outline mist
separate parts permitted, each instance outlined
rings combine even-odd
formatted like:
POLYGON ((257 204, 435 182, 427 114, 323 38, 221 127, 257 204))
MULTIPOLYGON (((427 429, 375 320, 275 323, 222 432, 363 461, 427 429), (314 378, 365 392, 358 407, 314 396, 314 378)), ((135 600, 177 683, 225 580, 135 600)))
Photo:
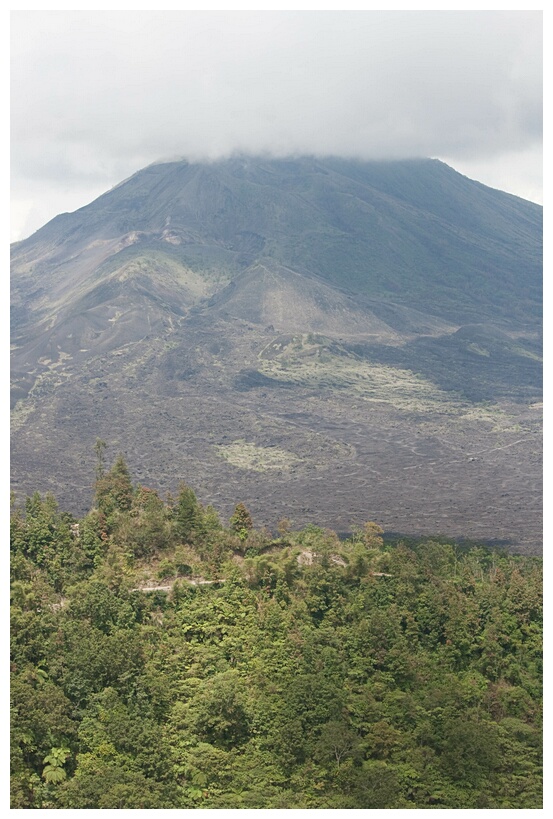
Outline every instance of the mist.
POLYGON ((61 211, 78 208, 148 163, 178 156, 193 160, 211 160, 237 153, 284 155, 337 155, 367 159, 433 156, 443 159, 472 178, 541 202, 542 84, 542 12, 432 12, 428 11, 302 12, 137 12, 23 11, 12 13, 12 216, 14 237, 21 238, 61 211))

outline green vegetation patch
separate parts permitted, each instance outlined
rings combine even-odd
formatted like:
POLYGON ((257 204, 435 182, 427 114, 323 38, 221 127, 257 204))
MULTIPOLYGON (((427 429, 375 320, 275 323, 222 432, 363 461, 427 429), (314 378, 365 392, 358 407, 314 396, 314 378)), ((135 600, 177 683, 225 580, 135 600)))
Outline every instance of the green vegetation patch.
POLYGON ((266 376, 308 387, 332 390, 346 390, 368 401, 388 403, 401 410, 421 412, 447 412, 456 415, 465 404, 427 379, 413 371, 369 361, 348 353, 335 345, 326 344, 322 337, 306 334, 290 337, 280 337, 277 344, 273 343, 271 351, 274 357, 269 360, 266 347, 258 369, 266 376))
POLYGON ((266 447, 242 440, 238 440, 228 445, 219 445, 215 447, 219 455, 235 466, 244 469, 262 472, 273 469, 287 470, 303 461, 297 456, 290 452, 275 446, 266 447))
POLYGON ((24 506, 13 505, 10 523, 11 581, 11 809, 540 809, 542 805, 542 561, 443 538, 389 538, 375 520, 356 526, 348 538, 312 524, 296 532, 286 518, 280 520, 277 537, 258 527, 244 503, 238 502, 227 525, 183 483, 165 500, 153 489, 134 483, 122 454, 107 469, 104 441, 97 439, 94 504, 79 521, 60 509, 53 495, 27 497, 24 506))
POLYGON ((214 288, 226 284, 229 278, 220 271, 206 270, 194 270, 180 260, 173 258, 165 253, 148 249, 148 251, 137 252, 113 271, 119 281, 124 281, 135 277, 146 276, 163 284, 170 280, 187 288, 195 297, 200 298, 213 292, 214 288))

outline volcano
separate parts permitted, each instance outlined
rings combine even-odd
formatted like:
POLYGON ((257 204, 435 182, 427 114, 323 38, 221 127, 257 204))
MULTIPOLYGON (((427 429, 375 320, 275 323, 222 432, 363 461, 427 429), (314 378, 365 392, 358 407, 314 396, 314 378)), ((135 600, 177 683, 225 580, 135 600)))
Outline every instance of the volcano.
POLYGON ((514 551, 537 553, 541 548, 541 427, 542 207, 471 181, 437 160, 365 162, 344 159, 236 157, 212 163, 166 162, 146 167, 79 211, 58 216, 26 240, 12 245, 12 485, 17 495, 51 490, 62 505, 79 515, 90 505, 94 472, 94 442, 101 437, 114 455, 123 451, 135 480, 167 493, 183 480, 224 516, 244 500, 257 523, 273 527, 285 516, 298 526, 313 522, 345 532, 371 518, 391 531, 408 535, 441 534, 503 544, 514 551))

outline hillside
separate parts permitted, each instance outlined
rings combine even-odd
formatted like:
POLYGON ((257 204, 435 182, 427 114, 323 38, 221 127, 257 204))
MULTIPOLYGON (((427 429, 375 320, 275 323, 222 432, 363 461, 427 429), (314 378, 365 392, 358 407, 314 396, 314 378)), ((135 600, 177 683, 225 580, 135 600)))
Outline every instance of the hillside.
POLYGON ((99 437, 125 452, 138 478, 166 492, 176 479, 197 475, 199 497, 211 497, 225 515, 238 493, 267 525, 274 526, 273 504, 277 501, 299 525, 314 519, 345 532, 357 519, 376 518, 391 531, 498 539, 518 551, 541 549, 541 207, 470 181, 438 161, 358 162, 334 158, 277 160, 241 157, 205 165, 177 162, 150 165, 74 214, 62 214, 12 249, 12 483, 18 493, 50 489, 74 512, 82 512, 88 495, 93 443, 99 437), (273 475, 271 497, 258 484, 259 470, 273 475))
MULTIPOLYGON (((11 808, 16 809, 308 809, 526 809, 542 807, 542 560, 439 538, 390 540, 374 522, 364 521, 347 540, 315 524, 296 530, 282 519, 277 537, 259 528, 242 502, 237 504, 227 526, 212 508, 200 505, 191 487, 181 484, 167 503, 152 490, 134 483, 123 458, 118 456, 109 470, 99 444, 93 507, 79 521, 58 507, 53 496, 34 494, 11 516, 11 808)), ((271 492, 271 475, 257 479, 271 492)))

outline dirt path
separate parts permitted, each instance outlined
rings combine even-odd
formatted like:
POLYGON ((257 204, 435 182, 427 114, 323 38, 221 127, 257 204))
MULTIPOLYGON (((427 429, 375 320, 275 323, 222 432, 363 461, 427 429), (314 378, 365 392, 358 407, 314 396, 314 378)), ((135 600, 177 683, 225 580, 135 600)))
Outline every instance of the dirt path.
POLYGON ((154 592, 152 591, 169 591, 173 588, 174 584, 178 580, 183 580, 189 584, 194 586, 203 585, 210 585, 225 582, 224 578, 216 580, 208 580, 201 578, 194 579, 182 578, 176 578, 172 583, 160 585, 144 585, 135 587, 130 591, 154 592))

